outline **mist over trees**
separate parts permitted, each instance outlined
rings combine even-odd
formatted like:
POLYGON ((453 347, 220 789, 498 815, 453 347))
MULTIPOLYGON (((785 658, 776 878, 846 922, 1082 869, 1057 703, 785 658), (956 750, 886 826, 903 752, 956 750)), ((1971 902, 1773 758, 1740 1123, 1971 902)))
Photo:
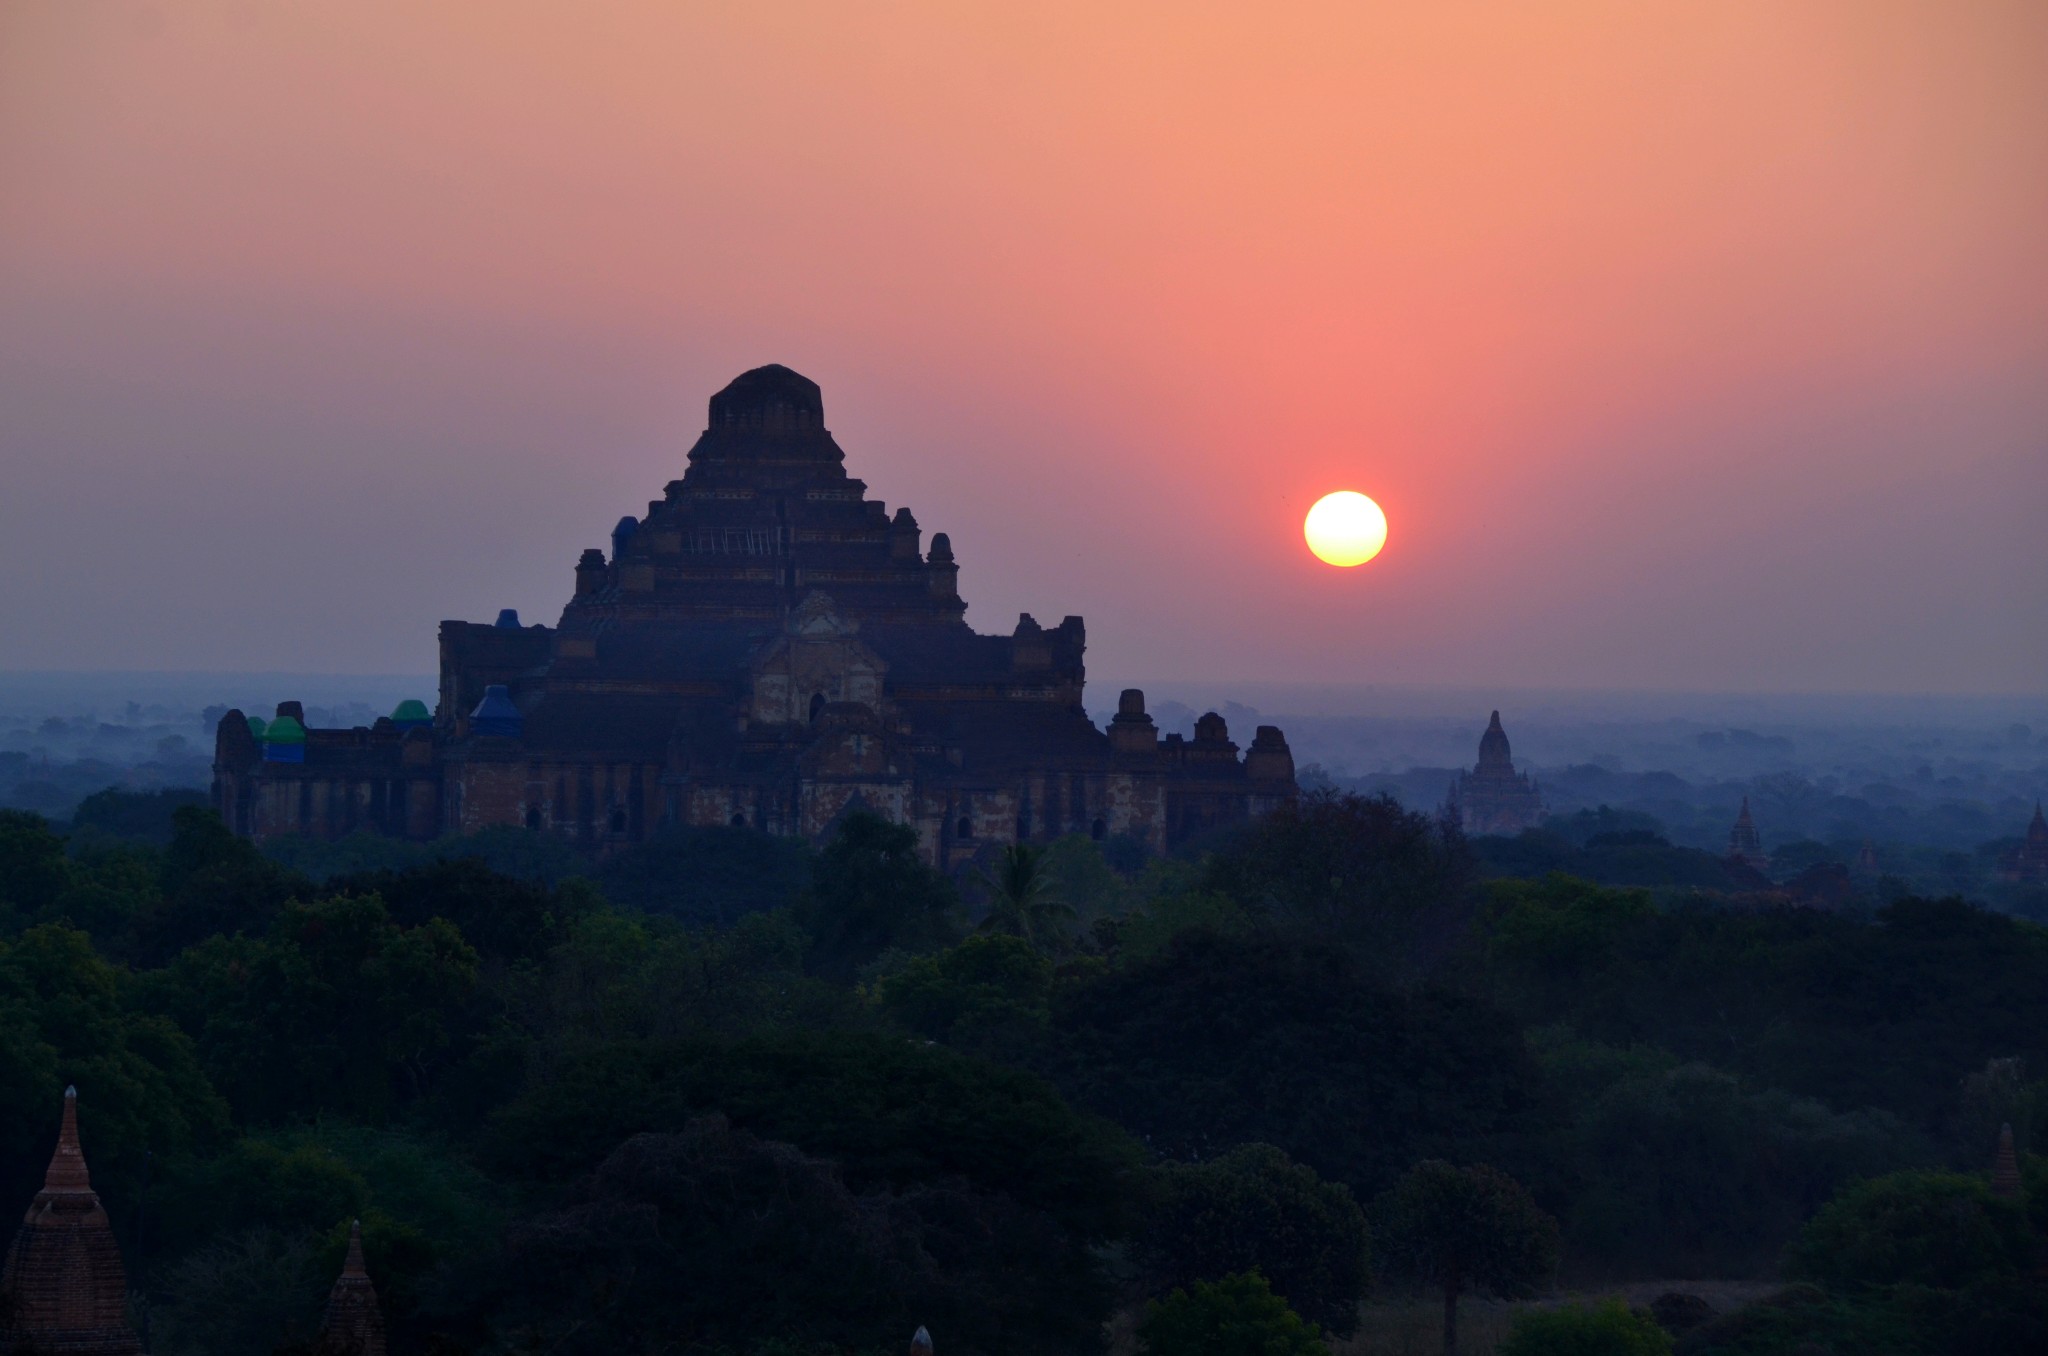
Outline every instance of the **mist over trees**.
MULTIPOLYGON (((2020 698, 1738 697, 1691 695, 1529 693, 1504 697, 1379 688, 1346 694, 1273 686, 1256 697, 1274 716, 1231 700, 1217 706, 1237 733, 1276 718, 1287 728, 1305 785, 1393 796, 1407 809, 1434 812, 1459 768, 1470 768, 1488 703, 1503 705, 1519 766, 1535 775, 1552 815, 1525 840, 1481 841, 1481 870, 1520 877, 1558 870, 1606 884, 1682 890, 1729 888, 1720 862, 1737 805, 1749 798, 1771 859, 1770 883, 1808 895, 1878 899, 1952 894, 2048 920, 2048 894, 2003 880, 2001 869, 2048 784, 2048 707, 2020 698)), ((176 675, 21 675, 0 675, 0 804, 121 836, 167 837, 169 809, 204 802, 221 691, 272 691, 274 678, 214 676, 202 683, 176 675), (127 825, 101 824, 107 803, 87 801, 110 786, 156 793, 155 809, 122 800, 127 825)), ((643 878, 607 882, 620 902, 698 912, 699 921, 716 921, 726 886, 668 884, 718 872, 779 869, 769 862, 695 861, 685 840, 665 859, 622 866, 643 878)), ((299 679, 315 725, 367 725, 401 698, 432 692, 431 678, 299 679)), ((353 868, 326 852, 302 864, 317 874, 407 864, 430 850, 365 843, 353 868)), ((1152 705, 1162 730, 1192 727, 1202 692, 1168 685, 1152 705)), ((550 878, 584 869, 560 855, 529 868, 550 878)))

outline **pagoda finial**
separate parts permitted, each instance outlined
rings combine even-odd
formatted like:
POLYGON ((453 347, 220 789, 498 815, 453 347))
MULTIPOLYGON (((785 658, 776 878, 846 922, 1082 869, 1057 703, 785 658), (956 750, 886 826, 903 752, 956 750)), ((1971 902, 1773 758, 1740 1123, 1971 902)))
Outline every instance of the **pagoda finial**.
POLYGON ((919 1325, 911 1340, 910 1350, 911 1356, 932 1356, 933 1350, 933 1345, 931 1337, 926 1327, 919 1325))
POLYGON ((347 1248, 342 1274, 346 1276, 367 1276, 361 1241, 360 1220, 352 1220, 347 1248))
POLYGON ((2017 1160, 2014 1137, 2011 1125, 2006 1122, 2001 1127, 1991 1179, 1992 1194, 2003 1199, 2018 1199, 2021 1194, 2021 1178, 2017 1160))
POLYGON ((90 1192, 91 1188, 89 1174, 81 1149, 77 1120, 77 1089, 69 1085, 65 1091, 59 1137, 47 1170, 44 1185, 46 1191, 90 1192))

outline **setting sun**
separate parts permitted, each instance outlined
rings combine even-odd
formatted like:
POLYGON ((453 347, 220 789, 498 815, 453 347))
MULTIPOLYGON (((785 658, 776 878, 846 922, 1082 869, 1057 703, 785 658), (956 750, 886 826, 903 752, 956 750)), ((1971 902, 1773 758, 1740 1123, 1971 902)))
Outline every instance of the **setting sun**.
POLYGON ((1311 551, 1325 563, 1342 567, 1356 566, 1374 558, 1385 545, 1387 525, 1384 513, 1370 497, 1347 489, 1325 495, 1310 510, 1304 523, 1304 536, 1311 551))

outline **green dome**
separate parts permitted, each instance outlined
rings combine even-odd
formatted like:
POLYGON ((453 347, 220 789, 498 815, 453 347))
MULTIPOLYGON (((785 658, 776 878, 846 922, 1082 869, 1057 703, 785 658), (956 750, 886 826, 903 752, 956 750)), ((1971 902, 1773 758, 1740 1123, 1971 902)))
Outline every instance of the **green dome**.
POLYGON ((406 699, 398 704, 391 717, 394 722, 402 722, 415 721, 424 722, 432 720, 431 714, 423 702, 417 699, 406 699))
POLYGON ((246 716, 246 721, 251 734, 260 740, 264 735, 267 722, 261 716, 246 716))
POLYGON ((281 716, 270 721, 265 730, 263 737, 267 743, 305 743, 306 735, 304 728, 298 720, 290 716, 281 716))

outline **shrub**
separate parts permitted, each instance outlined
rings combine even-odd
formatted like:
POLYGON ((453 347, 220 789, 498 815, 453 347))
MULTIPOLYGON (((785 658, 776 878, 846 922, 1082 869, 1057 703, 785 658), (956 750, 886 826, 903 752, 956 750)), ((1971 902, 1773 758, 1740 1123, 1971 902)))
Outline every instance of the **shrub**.
POLYGON ((1329 1349, 1316 1326, 1304 1320, 1273 1292, 1264 1277, 1255 1271, 1195 1285, 1148 1305, 1137 1332, 1143 1356, 1329 1356, 1329 1349))
POLYGON ((1369 1276, 1369 1243, 1365 1217, 1344 1185, 1326 1182, 1273 1146, 1252 1143, 1203 1165, 1170 1164, 1158 1172, 1161 1198, 1137 1244, 1157 1290, 1257 1270, 1293 1308, 1340 1336, 1352 1333, 1369 1276))
POLYGON ((1519 1315, 1497 1356, 1670 1356, 1672 1345, 1669 1335, 1651 1317, 1634 1312, 1617 1300, 1593 1306, 1570 1306, 1554 1309, 1529 1311, 1519 1315))
POLYGON ((2033 1239, 2020 1205, 1993 1197, 1982 1179, 1956 1174, 1906 1172, 1860 1182, 1844 1190, 1818 1212, 1793 1247, 1790 1260, 1793 1274, 1835 1285, 1886 1285, 1909 1283, 1947 1289, 2020 1273, 2029 1261, 2033 1239))

